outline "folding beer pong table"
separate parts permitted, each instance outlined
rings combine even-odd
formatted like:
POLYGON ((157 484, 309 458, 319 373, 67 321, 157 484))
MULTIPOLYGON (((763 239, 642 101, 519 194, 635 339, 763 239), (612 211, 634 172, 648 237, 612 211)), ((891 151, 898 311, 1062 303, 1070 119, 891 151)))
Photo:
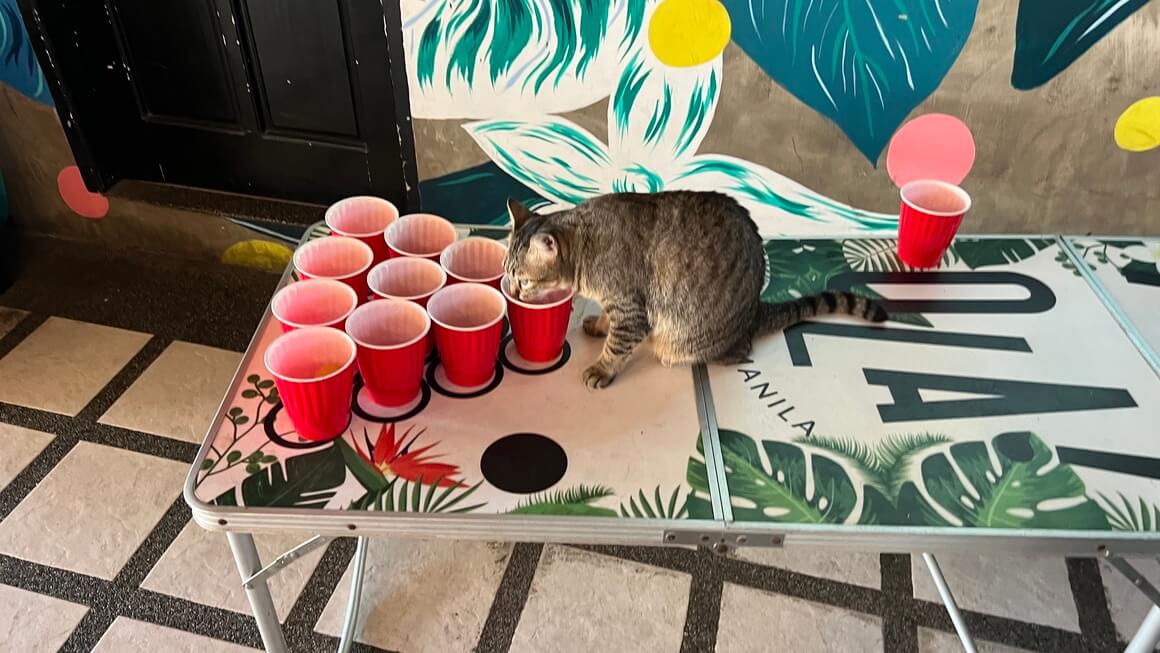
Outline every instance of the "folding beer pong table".
MULTIPOLYGON (((896 258, 893 241, 873 238, 770 239, 767 243, 767 301, 784 301, 828 288, 852 290, 881 298, 893 319, 880 327, 842 318, 811 321, 757 340, 750 361, 731 367, 664 368, 642 351, 608 390, 588 390, 579 378, 602 346, 578 327, 597 308, 578 298, 562 359, 542 366, 523 361, 505 336, 493 381, 480 388, 460 388, 448 382, 435 356, 427 368, 421 396, 412 405, 387 410, 368 401, 356 380, 351 422, 342 437, 323 444, 299 440, 284 413, 261 354, 280 330, 267 311, 187 478, 185 495, 199 526, 227 534, 267 651, 287 648, 265 579, 332 536, 358 537, 351 593, 340 649, 352 642, 369 536, 400 536, 601 544, 704 545, 726 555, 739 547, 841 547, 882 552, 922 552, 967 651, 974 647, 932 553, 970 550, 1103 556, 1159 605, 1160 595, 1124 557, 1160 555, 1160 267, 1160 239, 960 237, 936 271, 910 271, 896 258), (264 567, 250 532, 296 530, 312 537, 264 567)), ((1154 607, 1128 650, 1150 652, 1160 639, 1160 608, 1154 607)), ((327 234, 317 225, 306 238, 327 234)))

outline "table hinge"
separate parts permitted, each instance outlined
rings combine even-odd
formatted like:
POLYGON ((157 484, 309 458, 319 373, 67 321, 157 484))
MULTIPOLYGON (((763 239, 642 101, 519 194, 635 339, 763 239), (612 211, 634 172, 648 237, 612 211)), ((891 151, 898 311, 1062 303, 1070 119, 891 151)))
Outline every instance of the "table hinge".
POLYGON ((691 530, 675 530, 671 529, 665 531, 663 538, 664 543, 672 545, 681 545, 704 546, 721 555, 729 554, 739 547, 765 547, 780 548, 784 545, 785 535, 780 533, 739 531, 731 530, 724 532, 719 531, 691 530))

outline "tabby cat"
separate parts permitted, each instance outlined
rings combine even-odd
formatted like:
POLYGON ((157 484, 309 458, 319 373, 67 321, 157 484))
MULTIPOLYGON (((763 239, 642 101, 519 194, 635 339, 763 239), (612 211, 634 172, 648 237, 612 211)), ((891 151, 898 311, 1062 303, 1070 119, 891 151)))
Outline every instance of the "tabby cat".
POLYGON ((588 316, 582 325, 588 336, 605 337, 602 354, 582 375, 587 386, 601 389, 611 383, 640 343, 651 337, 655 354, 664 365, 706 362, 737 363, 749 355, 753 338, 819 314, 847 314, 878 322, 888 319, 885 311, 877 304, 850 293, 828 292, 779 304, 761 302, 765 266, 761 237, 747 210, 731 197, 720 193, 679 191, 650 194, 617 193, 596 197, 568 210, 543 216, 512 199, 507 204, 514 224, 504 265, 513 296, 530 302, 547 290, 566 286, 601 305, 600 317, 588 316))

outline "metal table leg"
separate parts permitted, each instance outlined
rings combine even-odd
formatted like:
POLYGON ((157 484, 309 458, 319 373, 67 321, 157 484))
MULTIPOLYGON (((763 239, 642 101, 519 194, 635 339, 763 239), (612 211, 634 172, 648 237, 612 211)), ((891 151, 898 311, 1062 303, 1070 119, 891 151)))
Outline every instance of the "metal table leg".
POLYGON ((357 542, 351 587, 339 645, 338 653, 348 653, 353 643, 358 620, 360 602, 366 564, 368 541, 366 537, 358 537, 357 542))
POLYGON ((1153 606, 1142 624, 1125 650, 1125 653, 1152 653, 1160 642, 1160 606, 1153 606))
POLYGON ((964 649, 964 653, 977 653, 973 640, 946 581, 936 560, 932 554, 924 552, 922 555, 942 600, 953 623, 964 649))
MULTIPOLYGON (((277 613, 265 578, 260 578, 250 583, 246 590, 247 596, 265 648, 268 653, 287 653, 288 651, 277 613)), ((244 582, 262 569, 262 565, 251 534, 228 532, 227 537, 239 572, 244 582)))

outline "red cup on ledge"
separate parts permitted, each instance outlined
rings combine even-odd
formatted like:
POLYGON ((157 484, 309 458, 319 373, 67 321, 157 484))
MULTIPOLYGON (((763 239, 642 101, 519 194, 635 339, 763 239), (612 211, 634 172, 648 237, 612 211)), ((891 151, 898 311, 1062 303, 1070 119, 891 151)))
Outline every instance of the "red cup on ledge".
POLYGON ((504 273, 503 263, 507 250, 506 246, 501 242, 481 237, 470 237, 454 243, 445 249, 440 258, 440 265, 448 277, 448 283, 482 283, 499 289, 504 273))
POLYGON ((367 391, 376 404, 394 407, 408 404, 419 396, 425 360, 428 350, 428 334, 431 322, 424 308, 413 302, 395 299, 385 299, 365 304, 357 309, 347 321, 346 332, 357 344, 357 362, 367 391))
POLYGON ((299 435, 304 439, 314 441, 328 441, 340 436, 349 424, 355 370, 356 348, 354 341, 342 331, 326 327, 307 327, 282 334, 269 345, 264 356, 265 365, 273 376, 283 407, 299 435))
POLYGON ((347 284, 355 291, 360 303, 365 300, 368 294, 366 275, 374 260, 374 255, 370 246, 354 238, 339 236, 333 236, 308 242, 295 250, 292 261, 301 279, 331 279, 347 284))
POLYGON ((556 361, 562 353, 573 305, 574 289, 556 289, 546 293, 533 302, 514 299, 510 294, 509 279, 505 277, 500 285, 507 304, 509 323, 517 352, 525 360, 536 363, 544 363, 556 361))
POLYGON ((964 217, 971 205, 971 198, 964 190, 952 184, 937 180, 917 180, 905 184, 901 189, 901 201, 898 248, 899 257, 904 263, 917 268, 929 268, 936 267, 950 245, 964 217))
POLYGON ((438 262, 443 250, 455 242, 457 235, 454 227, 449 221, 432 214, 410 214, 398 219, 387 228, 384 238, 391 258, 403 256, 425 258, 438 262))
POLYGON ((375 266, 368 274, 368 284, 371 291, 378 298, 400 299, 414 302, 425 308, 429 298, 447 283, 447 275, 439 265, 428 259, 404 257, 390 259, 375 266))
POLYGON ((281 325, 283 332, 311 326, 325 326, 343 329, 346 320, 358 305, 358 297, 351 287, 339 281, 327 279, 311 279, 290 284, 278 291, 271 300, 271 312, 281 325))
POLYGON ((505 311, 505 300, 499 291, 489 286, 475 283, 461 283, 448 286, 437 292, 428 302, 427 310, 432 321, 436 344, 447 379, 454 384, 465 387, 476 387, 486 384, 493 378, 502 334, 502 321, 505 311))
POLYGON ((384 237, 385 231, 399 216, 398 209, 390 202, 381 198, 370 196, 356 196, 341 200, 328 208, 325 213, 325 222, 334 235, 355 238, 367 244, 372 249, 375 262, 386 260, 388 256, 388 251, 384 237))

